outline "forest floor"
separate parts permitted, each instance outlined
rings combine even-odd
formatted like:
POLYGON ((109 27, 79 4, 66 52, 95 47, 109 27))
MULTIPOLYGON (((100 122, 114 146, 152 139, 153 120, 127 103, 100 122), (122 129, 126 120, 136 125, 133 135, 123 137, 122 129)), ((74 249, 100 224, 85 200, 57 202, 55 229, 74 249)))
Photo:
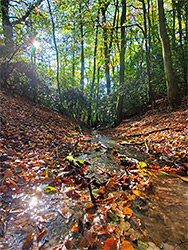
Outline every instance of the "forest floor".
POLYGON ((0 208, 0 249, 25 250, 29 249, 38 250, 55 249, 70 250, 75 249, 118 250, 153 250, 161 249, 168 250, 181 250, 187 249, 188 237, 186 233, 187 227, 186 221, 188 188, 187 167, 187 148, 188 137, 186 120, 188 113, 185 99, 179 111, 169 113, 163 100, 158 101, 156 109, 123 121, 117 128, 100 130, 101 136, 92 134, 90 129, 79 127, 83 125, 73 118, 61 116, 57 113, 33 103, 17 95, 12 95, 2 90, 0 96, 1 103, 0 132, 0 208), (146 160, 138 160, 141 154, 146 160), (135 154, 134 147, 139 149, 135 154))
POLYGON ((177 111, 173 112, 169 112, 169 108, 166 100, 162 99, 156 101, 156 105, 155 109, 145 112, 141 112, 137 115, 129 119, 124 120, 119 126, 114 129, 104 130, 100 131, 110 138, 112 136, 119 139, 119 143, 122 145, 135 147, 145 152, 152 158, 157 158, 163 161, 171 167, 165 167, 164 171, 168 171, 174 172, 179 171, 179 173, 186 174, 188 170, 188 165, 187 161, 188 153, 188 98, 187 96, 183 99, 181 107, 177 111))

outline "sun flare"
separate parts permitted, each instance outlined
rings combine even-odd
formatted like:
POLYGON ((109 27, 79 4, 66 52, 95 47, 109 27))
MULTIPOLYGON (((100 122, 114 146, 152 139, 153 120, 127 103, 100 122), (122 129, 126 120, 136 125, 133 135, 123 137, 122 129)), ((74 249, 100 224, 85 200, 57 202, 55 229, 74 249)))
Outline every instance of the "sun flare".
POLYGON ((37 49, 39 49, 40 45, 40 42, 38 40, 34 40, 33 42, 33 46, 37 49))

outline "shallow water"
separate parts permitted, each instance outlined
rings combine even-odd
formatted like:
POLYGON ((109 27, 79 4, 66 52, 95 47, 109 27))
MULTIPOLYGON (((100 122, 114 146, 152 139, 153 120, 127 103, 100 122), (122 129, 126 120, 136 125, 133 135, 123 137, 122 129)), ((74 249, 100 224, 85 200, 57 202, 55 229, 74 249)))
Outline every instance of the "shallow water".
MULTIPOLYGON (((153 189, 147 196, 143 202, 143 204, 135 204, 134 212, 136 217, 140 218, 144 229, 148 236, 147 240, 155 243, 155 245, 152 245, 153 249, 158 249, 177 250, 183 249, 186 250, 188 249, 188 183, 184 182, 176 176, 172 175, 162 175, 154 173, 153 180, 153 189)), ((129 157, 134 158, 140 161, 152 162, 145 153, 138 150, 134 148, 128 147, 117 146, 117 141, 112 138, 104 138, 99 139, 103 144, 109 147, 113 147, 116 146, 119 152, 129 157)), ((106 159, 102 163, 111 169, 108 164, 104 164, 104 162, 108 162, 110 160, 106 159)), ((155 160, 155 163, 162 164, 162 163, 155 160)), ((117 168, 114 169, 118 170, 117 168)))
MULTIPOLYGON (((45 237, 38 243, 45 246, 41 249, 49 249, 63 241, 65 237, 78 219, 83 217, 83 206, 66 195, 68 187, 66 185, 62 185, 60 193, 49 196, 43 193, 43 189, 48 185, 40 184, 37 186, 25 186, 22 193, 13 195, 1 195, 1 210, 0 215, 4 216, 6 223, 5 236, 0 238, 0 248, 13 250, 22 249, 23 242, 28 234, 35 234, 41 232, 45 227, 48 231, 48 237, 45 237)), ((188 184, 184 182, 176 176, 154 174, 153 178, 153 188, 143 200, 136 200, 133 207, 134 215, 141 219, 143 229, 147 234, 146 241, 150 242, 149 250, 155 249, 174 250, 188 249, 188 184)), ((92 177, 92 175, 101 182, 105 179, 101 173, 105 170, 116 172, 120 172, 120 167, 115 158, 111 153, 112 149, 116 148, 122 154, 140 161, 151 161, 146 154, 134 148, 119 146, 115 139, 103 137, 92 138, 92 143, 97 143, 101 144, 100 150, 94 150, 86 154, 79 155, 78 158, 86 160, 91 163, 86 172, 86 176, 92 177)), ((34 244, 33 249, 39 247, 34 244)))

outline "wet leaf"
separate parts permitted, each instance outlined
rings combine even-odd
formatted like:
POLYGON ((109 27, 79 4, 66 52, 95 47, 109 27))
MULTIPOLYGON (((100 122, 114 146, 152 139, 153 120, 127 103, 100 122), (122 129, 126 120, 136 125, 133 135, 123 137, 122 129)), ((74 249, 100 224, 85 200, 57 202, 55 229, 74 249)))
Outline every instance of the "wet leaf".
POLYGON ((104 250, 117 250, 117 243, 115 239, 114 238, 110 238, 106 240, 104 246, 104 250))
POLYGON ((80 159, 76 159, 76 162, 81 165, 84 165, 84 161, 80 159))
POLYGON ((44 230, 37 235, 37 243, 39 243, 42 239, 48 232, 45 228, 44 230))
POLYGON ((5 228, 4 215, 2 215, 0 219, 0 237, 3 237, 5 232, 5 228))
POLYGON ((48 195, 51 195, 57 193, 57 192, 56 188, 55 188, 51 186, 47 186, 44 190, 44 193, 48 195))
POLYGON ((22 250, 26 250, 30 249, 33 244, 34 236, 32 233, 30 234, 28 234, 25 239, 22 247, 22 250))
POLYGON ((69 238, 65 243, 65 245, 68 250, 72 250, 74 246, 74 244, 73 240, 69 240, 69 238))

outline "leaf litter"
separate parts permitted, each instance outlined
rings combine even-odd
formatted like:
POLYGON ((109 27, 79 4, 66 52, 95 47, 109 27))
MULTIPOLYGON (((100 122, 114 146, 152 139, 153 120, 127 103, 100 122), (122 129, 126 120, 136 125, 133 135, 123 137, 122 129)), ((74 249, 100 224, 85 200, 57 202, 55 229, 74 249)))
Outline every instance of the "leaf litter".
MULTIPOLYGON (((135 204, 139 205, 145 201, 146 194, 153 189, 152 171, 159 171, 158 166, 151 166, 144 162, 140 162, 134 159, 130 159, 120 153, 115 149, 111 150, 99 141, 92 141, 94 136, 90 135, 89 131, 83 129, 82 133, 76 131, 77 121, 65 118, 56 113, 18 97, 13 97, 1 92, 1 145, 0 153, 1 163, 1 177, 0 181, 1 197, 1 237, 0 244, 5 249, 101 249, 142 249, 140 245, 149 246, 143 241, 148 241, 147 234, 143 229, 140 219, 135 216, 135 204), (108 169, 98 162, 107 151, 109 163, 108 169), (87 158, 90 154, 94 155, 94 162, 90 163, 88 160, 80 159, 83 155, 87 158)), ((186 177, 180 177, 186 182, 186 177)), ((184 163, 184 154, 181 155, 184 163)))

